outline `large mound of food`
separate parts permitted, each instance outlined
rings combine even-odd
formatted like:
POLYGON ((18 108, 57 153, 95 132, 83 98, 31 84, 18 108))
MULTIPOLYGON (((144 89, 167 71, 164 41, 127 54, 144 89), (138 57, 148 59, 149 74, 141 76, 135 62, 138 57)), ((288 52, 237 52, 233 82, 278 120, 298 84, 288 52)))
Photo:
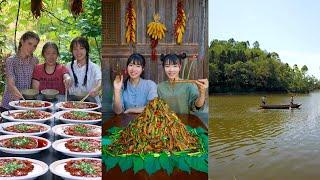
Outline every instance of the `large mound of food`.
POLYGON ((201 147, 200 141, 195 134, 189 132, 186 127, 177 116, 173 111, 170 111, 168 106, 163 100, 156 98, 148 103, 144 111, 125 128, 118 133, 113 135, 113 142, 107 147, 107 151, 112 154, 116 155, 125 154, 131 154, 169 152, 177 152, 181 151, 194 152, 198 152, 201 147))

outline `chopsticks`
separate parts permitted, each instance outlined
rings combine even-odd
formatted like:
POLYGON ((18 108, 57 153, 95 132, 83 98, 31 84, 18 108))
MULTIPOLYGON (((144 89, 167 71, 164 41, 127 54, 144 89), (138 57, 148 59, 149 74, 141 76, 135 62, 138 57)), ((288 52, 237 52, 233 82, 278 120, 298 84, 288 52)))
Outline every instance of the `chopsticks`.
POLYGON ((69 89, 65 88, 65 102, 67 102, 68 90, 69 89))
POLYGON ((82 102, 89 97, 90 93, 90 91, 85 97, 80 100, 80 102, 82 102))
POLYGON ((172 84, 177 83, 195 83, 198 81, 196 80, 174 80, 169 82, 172 84))

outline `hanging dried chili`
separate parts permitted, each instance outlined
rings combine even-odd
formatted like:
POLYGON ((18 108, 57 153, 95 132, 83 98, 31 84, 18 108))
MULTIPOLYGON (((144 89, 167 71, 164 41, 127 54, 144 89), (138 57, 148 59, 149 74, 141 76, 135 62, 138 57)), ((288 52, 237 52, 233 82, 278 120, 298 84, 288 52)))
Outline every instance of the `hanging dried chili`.
POLYGON ((181 44, 183 39, 183 36, 185 32, 186 24, 186 16, 185 14, 182 0, 179 0, 177 4, 177 15, 176 19, 174 23, 174 33, 176 40, 177 44, 181 44))
POLYGON ((42 10, 43 12, 44 6, 42 0, 31 0, 31 11, 34 17, 36 18, 40 17, 41 13, 42 10))
POLYGON ((72 16, 79 16, 80 14, 80 13, 84 12, 82 5, 83 5, 83 0, 71 0, 69 1, 71 13, 74 15, 72 16))

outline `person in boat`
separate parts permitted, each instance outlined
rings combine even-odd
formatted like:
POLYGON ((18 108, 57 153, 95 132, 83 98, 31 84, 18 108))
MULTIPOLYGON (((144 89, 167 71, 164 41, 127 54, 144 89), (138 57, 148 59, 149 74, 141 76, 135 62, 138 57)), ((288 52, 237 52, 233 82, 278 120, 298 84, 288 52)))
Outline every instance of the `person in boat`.
POLYGON ((32 78, 32 74, 35 67, 38 62, 38 58, 34 56, 33 52, 35 51, 40 40, 39 35, 31 31, 28 31, 22 35, 20 39, 17 53, 7 58, 5 62, 5 66, 6 84, 4 92, 0 109, 1 112, 11 109, 9 102, 14 100, 18 100, 23 98, 22 93, 21 95, 20 90, 27 89, 31 87, 32 78))
POLYGON ((295 97, 291 96, 290 101, 290 103, 291 107, 294 103, 293 104, 294 98, 295 97))
POLYGON ((261 99, 262 105, 266 105, 266 96, 263 96, 261 99))
POLYGON ((162 54, 160 60, 161 58, 163 68, 168 79, 168 81, 164 81, 158 84, 158 88, 157 89, 159 97, 164 100, 168 104, 171 109, 177 113, 184 114, 190 114, 190 112, 195 112, 204 110, 205 105, 206 91, 208 87, 208 79, 200 79, 194 82, 196 84, 190 83, 178 83, 173 85, 172 82, 174 83, 175 80, 180 80, 179 75, 180 71, 182 67, 182 60, 186 58, 186 54, 184 53, 179 55, 175 54, 168 54, 166 55, 162 54))
POLYGON ((157 87, 156 83, 150 80, 144 79, 144 71, 146 62, 144 57, 138 53, 134 53, 128 58, 127 63, 127 68, 128 76, 124 81, 122 74, 119 79, 115 78, 114 83, 114 92, 113 105, 113 109, 116 114, 125 113, 141 113, 144 109, 148 102, 158 96, 157 93, 157 87))
POLYGON ((99 95, 101 88, 101 84, 102 78, 101 71, 100 67, 96 64, 92 62, 89 56, 90 49, 89 48, 89 43, 87 39, 83 37, 77 37, 72 40, 70 47, 70 51, 72 54, 72 61, 67 64, 67 67, 71 75, 72 83, 71 87, 69 89, 70 95, 80 94, 84 92, 89 92, 91 98, 88 99, 93 99, 96 103, 101 104, 99 95))
POLYGON ((36 65, 36 66, 33 72, 32 83, 33 90, 34 89, 36 89, 40 91, 46 89, 55 89, 59 91, 59 94, 65 94, 65 89, 70 87, 71 85, 71 78, 69 74, 68 70, 64 65, 60 64, 57 62, 59 54, 58 46, 55 43, 51 42, 47 42, 43 47, 42 51, 42 55, 45 59, 45 63, 36 65))

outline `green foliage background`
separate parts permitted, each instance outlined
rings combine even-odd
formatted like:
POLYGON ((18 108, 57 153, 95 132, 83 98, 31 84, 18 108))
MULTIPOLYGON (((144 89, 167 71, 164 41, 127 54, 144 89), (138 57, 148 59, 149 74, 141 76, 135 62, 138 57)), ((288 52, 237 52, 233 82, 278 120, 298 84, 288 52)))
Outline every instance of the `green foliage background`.
POLYGON ((320 81, 313 76, 306 75, 308 69, 305 64, 301 69, 296 65, 290 67, 287 63, 283 63, 276 52, 271 52, 263 51, 259 46, 259 42, 255 41, 251 47, 249 42, 239 42, 232 39, 227 40, 213 40, 210 45, 209 50, 209 81, 210 85, 209 92, 212 93, 239 92, 273 91, 282 92, 305 93, 320 88, 320 81))
MULTIPOLYGON (((83 7, 84 11, 80 16, 76 18, 72 16, 71 12, 69 10, 69 0, 43 0, 45 8, 45 10, 41 12, 41 16, 37 19, 32 16, 31 9, 31 0, 20 0, 21 3, 19 19, 17 31, 17 43, 18 43, 21 35, 26 31, 30 30, 39 34, 41 41, 36 49, 35 54, 40 60, 42 62, 41 52, 43 44, 48 41, 52 41, 58 44, 60 53, 60 63, 66 63, 71 61, 71 54, 69 50, 70 43, 72 39, 78 36, 84 36, 88 38, 90 45, 90 59, 99 65, 101 61, 100 48, 101 50, 101 0, 96 0, 84 1, 83 7)), ((8 54, 14 54, 14 41, 15 25, 17 14, 19 0, 4 0, 0 6, 0 59, 1 59, 8 54)), ((0 73, 0 83, 4 84, 3 70, 0 73)), ((3 85, 1 85, 0 92, 3 92, 3 85)))

